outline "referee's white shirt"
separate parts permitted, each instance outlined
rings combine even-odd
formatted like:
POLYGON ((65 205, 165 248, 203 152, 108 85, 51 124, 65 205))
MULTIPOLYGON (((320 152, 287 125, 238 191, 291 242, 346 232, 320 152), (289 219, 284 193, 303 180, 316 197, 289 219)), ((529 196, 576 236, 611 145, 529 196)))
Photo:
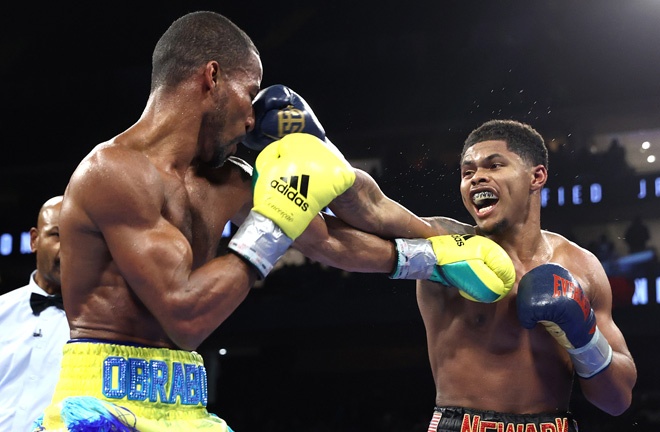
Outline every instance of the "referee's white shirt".
POLYGON ((42 415, 43 411, 50 401, 58 379, 61 363, 63 345, 70 339, 70 332, 64 311, 55 307, 49 307, 42 311, 38 317, 34 315, 29 303, 31 293, 35 292, 44 295, 48 294, 33 281, 36 271, 31 274, 29 284, 0 296, 0 432, 12 432, 31 431, 34 420, 42 415))

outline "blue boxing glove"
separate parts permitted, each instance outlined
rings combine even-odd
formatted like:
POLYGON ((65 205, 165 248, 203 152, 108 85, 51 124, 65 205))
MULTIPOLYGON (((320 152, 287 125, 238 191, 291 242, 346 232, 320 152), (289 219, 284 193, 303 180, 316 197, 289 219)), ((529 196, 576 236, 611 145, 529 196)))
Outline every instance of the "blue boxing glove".
POLYGON ((598 329, 594 312, 583 290, 569 271, 559 265, 550 263, 538 266, 523 276, 518 284, 517 307, 518 318, 524 328, 531 329, 538 323, 543 324, 548 332, 569 352, 576 372, 581 378, 590 378, 606 368, 611 363, 613 352, 608 342, 598 329))
POLYGON ((244 137, 243 144, 248 148, 260 151, 268 145, 282 138, 286 135, 293 133, 301 132, 313 135, 327 143, 325 131, 307 102, 298 94, 284 85, 276 84, 261 90, 252 103, 255 115, 255 127, 244 137))

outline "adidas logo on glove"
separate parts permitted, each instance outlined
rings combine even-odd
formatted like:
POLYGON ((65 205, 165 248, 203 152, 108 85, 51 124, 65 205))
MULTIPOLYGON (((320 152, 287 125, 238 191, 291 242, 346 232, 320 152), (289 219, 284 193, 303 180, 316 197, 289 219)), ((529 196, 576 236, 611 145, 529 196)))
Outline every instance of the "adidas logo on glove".
POLYGON ((473 235, 467 234, 460 235, 458 234, 454 234, 456 235, 451 235, 455 242, 458 247, 464 246, 466 241, 472 237, 473 237, 473 235))
POLYGON ((304 174, 300 176, 280 177, 280 182, 276 179, 271 181, 270 186, 298 206, 304 211, 308 211, 309 205, 305 199, 307 196, 310 176, 304 174))

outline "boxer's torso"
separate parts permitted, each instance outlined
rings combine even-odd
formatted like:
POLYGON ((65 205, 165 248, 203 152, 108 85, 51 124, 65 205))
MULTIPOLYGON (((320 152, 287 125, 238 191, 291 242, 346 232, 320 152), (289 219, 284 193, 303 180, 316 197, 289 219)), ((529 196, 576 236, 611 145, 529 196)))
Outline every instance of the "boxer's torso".
MULTIPOLYGON (((563 237, 543 231, 543 244, 547 252, 528 251, 531 258, 525 262, 516 256, 512 256, 517 275, 515 286, 505 298, 493 304, 485 304, 468 301, 461 296, 456 288, 448 288, 434 282, 418 281, 417 286, 418 305, 426 328, 429 357, 436 387, 436 406, 456 406, 512 413, 552 412, 556 410, 568 410, 573 382, 573 368, 567 353, 541 325, 529 330, 522 327, 518 321, 516 309, 517 284, 521 277, 532 268, 543 263, 552 262, 570 266, 570 255, 575 252, 563 237)), ((456 225, 453 231, 470 232, 464 225, 456 225)), ((440 234, 446 234, 445 229, 452 229, 443 222, 440 234)))
MULTIPOLYGON (((65 290, 65 304, 70 322, 72 338, 87 338, 136 343, 151 346, 175 348, 161 325, 138 297, 121 273, 110 251, 107 239, 85 211, 86 192, 74 194, 72 200, 77 200, 67 213, 70 234, 76 250, 75 259, 65 263, 68 286, 65 290)), ((183 235, 189 244, 192 252, 192 269, 197 268, 216 256, 223 230, 227 222, 235 217, 242 218, 251 205, 250 177, 240 165, 228 162, 219 168, 188 168, 182 177, 155 165, 146 159, 127 168, 126 175, 148 176, 148 180, 140 179, 136 182, 148 186, 150 197, 157 196, 160 215, 153 224, 170 225, 183 235)), ((155 247, 172 247, 166 236, 153 243, 155 247)), ((121 199, 112 205, 122 207, 121 199)), ((134 164, 138 156, 134 156, 130 163, 134 164)), ((123 244, 122 248, 131 246, 123 244)))

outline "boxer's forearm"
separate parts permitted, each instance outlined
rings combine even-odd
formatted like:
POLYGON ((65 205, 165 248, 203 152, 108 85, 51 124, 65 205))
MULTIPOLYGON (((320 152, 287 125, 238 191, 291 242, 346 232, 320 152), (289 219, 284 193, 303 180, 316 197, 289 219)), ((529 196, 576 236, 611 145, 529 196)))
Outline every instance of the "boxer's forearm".
POLYGON ((326 214, 324 218, 319 217, 315 219, 295 242, 292 247, 300 251, 311 260, 333 267, 353 272, 372 273, 390 273, 395 265, 396 254, 393 242, 351 227, 340 220, 326 214))
POLYGON ((632 400, 632 390, 635 384, 637 377, 636 367, 632 358, 628 352, 622 353, 614 352, 613 359, 609 367, 594 377, 587 379, 581 379, 580 384, 582 392, 587 400, 600 409, 611 415, 617 416, 622 414, 630 407, 632 400))
POLYGON ((388 239, 399 238, 426 238, 437 234, 428 223, 397 202, 391 199, 385 195, 372 177, 364 171, 356 170, 356 179, 353 186, 332 202, 330 208, 338 217, 348 224, 359 229, 388 239))

